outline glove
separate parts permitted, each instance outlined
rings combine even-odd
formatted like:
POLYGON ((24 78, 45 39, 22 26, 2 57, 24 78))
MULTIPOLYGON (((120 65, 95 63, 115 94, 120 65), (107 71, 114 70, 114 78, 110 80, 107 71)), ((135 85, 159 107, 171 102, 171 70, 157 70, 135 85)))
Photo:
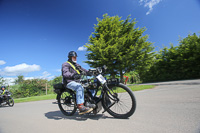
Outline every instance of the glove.
POLYGON ((92 73, 88 72, 87 73, 86 72, 87 76, 92 76, 92 73))
POLYGON ((82 76, 83 75, 86 75, 86 72, 85 71, 81 71, 82 76))
POLYGON ((74 74, 73 77, 75 79, 80 79, 81 77, 81 75, 79 74, 74 74))

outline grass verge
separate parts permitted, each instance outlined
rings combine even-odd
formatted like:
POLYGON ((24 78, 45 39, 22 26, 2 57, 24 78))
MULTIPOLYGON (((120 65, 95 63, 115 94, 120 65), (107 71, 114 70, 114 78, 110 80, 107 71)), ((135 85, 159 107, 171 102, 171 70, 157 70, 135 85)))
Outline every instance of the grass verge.
MULTIPOLYGON (((22 98, 14 99, 15 103, 27 102, 34 101, 48 100, 52 99, 56 99, 56 94, 47 94, 49 95, 37 96, 22 98)), ((131 85, 133 86, 128 86, 132 91, 136 91, 148 89, 151 89, 155 87, 154 85, 131 85)))
POLYGON ((132 86, 127 86, 133 91, 138 91, 147 89, 151 89, 155 87, 155 85, 130 85, 132 86))
POLYGON ((14 102, 17 103, 26 102, 35 101, 48 100, 52 99, 56 99, 56 94, 47 94, 49 95, 37 96, 22 98, 20 98, 14 99, 14 102))

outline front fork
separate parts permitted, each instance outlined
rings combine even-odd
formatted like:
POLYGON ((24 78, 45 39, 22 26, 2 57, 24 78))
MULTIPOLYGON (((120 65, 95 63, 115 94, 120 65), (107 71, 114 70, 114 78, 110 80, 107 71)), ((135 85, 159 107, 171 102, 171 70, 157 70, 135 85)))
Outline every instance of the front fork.
POLYGON ((106 95, 111 99, 114 101, 118 101, 117 102, 119 101, 118 94, 113 92, 113 90, 108 87, 107 84, 104 84, 105 90, 106 95), (110 94, 110 95, 109 96, 109 94, 110 94), (112 96, 112 97, 111 98, 111 96, 112 96))
POLYGON ((106 92, 104 92, 107 97, 107 99, 103 99, 107 102, 104 104, 108 104, 106 106, 108 107, 106 108, 105 109, 102 113, 106 112, 109 108, 110 108, 116 103, 119 101, 118 94, 113 92, 113 90, 108 87, 107 84, 104 84, 104 89, 105 87, 104 91, 106 92), (111 103, 110 99, 113 101, 115 102, 111 103))

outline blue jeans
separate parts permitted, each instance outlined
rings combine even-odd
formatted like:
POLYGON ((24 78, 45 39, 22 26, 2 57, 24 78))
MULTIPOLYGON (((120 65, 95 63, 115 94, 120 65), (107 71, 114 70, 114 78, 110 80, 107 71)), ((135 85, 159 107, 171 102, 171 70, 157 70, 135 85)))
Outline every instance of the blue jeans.
MULTIPOLYGON (((72 81, 67 84, 67 88, 71 89, 72 90, 76 91, 76 100, 77 104, 85 103, 84 102, 84 90, 83 86, 79 83, 74 81, 72 81)), ((89 91, 91 92, 94 97, 95 91, 94 90, 89 91)))
POLYGON ((76 91, 76 100, 77 104, 85 103, 84 102, 84 89, 81 84, 74 81, 72 81, 67 84, 67 88, 71 89, 72 90, 76 91))

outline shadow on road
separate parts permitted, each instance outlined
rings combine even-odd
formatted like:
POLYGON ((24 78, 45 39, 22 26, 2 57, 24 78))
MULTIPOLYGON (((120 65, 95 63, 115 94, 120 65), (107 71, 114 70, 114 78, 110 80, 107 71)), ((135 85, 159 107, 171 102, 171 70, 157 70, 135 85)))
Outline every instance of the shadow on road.
POLYGON ((6 108, 11 106, 5 105, 0 105, 0 108, 6 108))
POLYGON ((82 121, 86 121, 88 119, 94 120, 105 119, 109 119, 107 118, 112 119, 117 119, 115 118, 106 116, 103 114, 98 114, 96 115, 92 114, 88 114, 80 115, 76 112, 73 116, 66 116, 61 113, 61 111, 51 111, 53 112, 49 112, 45 113, 45 116, 49 119, 60 120, 64 120, 62 119, 67 120, 73 120, 82 121))
POLYGON ((51 103, 53 104, 58 104, 58 102, 56 101, 54 102, 51 103))

